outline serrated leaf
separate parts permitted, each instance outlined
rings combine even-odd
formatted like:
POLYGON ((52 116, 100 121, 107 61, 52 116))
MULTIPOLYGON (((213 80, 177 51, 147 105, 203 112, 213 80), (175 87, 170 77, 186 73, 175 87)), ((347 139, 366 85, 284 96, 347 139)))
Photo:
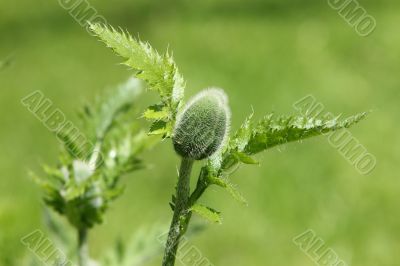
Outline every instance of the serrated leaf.
MULTIPOLYGON (((156 91, 160 95, 162 104, 164 111, 161 113, 147 112, 147 118, 155 120, 161 120, 167 124, 173 124, 174 122, 183 97, 185 84, 171 55, 167 52, 164 54, 160 54, 147 43, 135 39, 127 33, 123 31, 118 31, 111 27, 98 24, 90 24, 91 29, 104 43, 118 54, 126 59, 125 64, 129 66, 136 71, 136 77, 143 80, 147 83, 150 90, 156 91)), ((154 129, 155 125, 153 124, 153 129, 149 130, 151 134, 163 135, 168 138, 172 132, 172 126, 154 129)))
POLYGON ((98 98, 94 104, 86 105, 80 115, 82 123, 79 127, 80 140, 87 140, 87 144, 95 143, 95 145, 79 145, 76 140, 78 128, 70 128, 58 136, 65 142, 66 149, 69 153, 62 151, 59 159, 58 168, 52 168, 44 165, 44 178, 34 178, 42 190, 45 203, 67 218, 70 223, 78 229, 84 227, 90 228, 97 223, 101 223, 103 215, 112 200, 122 194, 123 188, 118 184, 121 176, 129 172, 143 168, 144 164, 138 155, 153 146, 160 137, 149 137, 144 131, 140 131, 135 115, 127 111, 133 111, 133 104, 142 87, 137 79, 133 78, 119 86, 114 90, 98 98), (89 155, 93 155, 93 150, 99 151, 98 157, 101 162, 94 167, 88 163, 89 155), (80 152, 86 156, 79 156, 80 152))
POLYGON ((55 188, 60 188, 64 182, 68 179, 68 176, 65 176, 66 173, 63 173, 62 171, 55 168, 53 168, 47 165, 42 165, 42 168, 44 172, 46 175, 46 182, 47 182, 53 186, 55 188))
POLYGON ((208 179, 211 184, 214 184, 219 186, 227 190, 231 195, 234 199, 241 203, 245 205, 247 205, 247 201, 246 200, 236 188, 228 181, 224 179, 219 177, 209 176, 208 179))
POLYGON ((79 197, 85 192, 85 187, 83 186, 69 186, 65 191, 63 194, 63 198, 64 197, 66 201, 70 201, 79 197))
POLYGON ((116 187, 112 189, 110 189, 104 194, 104 198, 108 200, 112 200, 123 194, 125 190, 125 187, 123 186, 119 187, 116 187))
POLYGON ((126 112, 132 107, 134 102, 139 96, 143 89, 143 85, 141 81, 135 78, 131 77, 125 82, 117 86, 117 88, 111 91, 102 97, 101 101, 97 103, 97 109, 94 115, 90 120, 94 125, 95 134, 97 139, 103 139, 104 137, 110 129, 115 120, 116 117, 122 113, 126 112))
POLYGON ((30 173, 30 176, 33 181, 43 190, 46 195, 52 194, 57 191, 58 191, 59 188, 54 184, 50 183, 48 179, 45 179, 40 177, 33 173, 30 173))
POLYGON ((220 224, 222 223, 222 219, 219 212, 209 207, 199 204, 194 204, 190 209, 190 210, 199 215, 205 219, 211 222, 220 224))
POLYGON ((252 132, 252 127, 251 120, 253 116, 252 112, 246 119, 241 126, 235 133, 233 137, 231 138, 229 143, 230 149, 238 150, 239 151, 243 151, 248 143, 250 138, 251 138, 252 132))
POLYGON ((255 159, 248 155, 242 152, 235 152, 233 153, 236 158, 241 162, 245 164, 259 164, 259 162, 255 160, 255 159))
POLYGON ((329 119, 308 117, 306 116, 281 116, 275 117, 271 114, 262 119, 253 130, 252 135, 245 149, 245 153, 251 155, 273 147, 277 145, 284 144, 290 142, 302 140, 307 138, 324 134, 330 132, 349 127, 355 124, 364 118, 368 114, 364 112, 350 117, 346 119, 340 120, 337 118, 329 119))
POLYGON ((167 119, 169 114, 168 111, 168 110, 164 105, 160 104, 156 105, 155 105, 148 107, 143 114, 143 117, 150 120, 158 120, 167 119))
POLYGON ((159 120, 159 121, 154 122, 151 126, 148 134, 151 135, 163 135, 167 137, 169 136, 169 135, 172 131, 172 126, 168 123, 164 121, 159 120))

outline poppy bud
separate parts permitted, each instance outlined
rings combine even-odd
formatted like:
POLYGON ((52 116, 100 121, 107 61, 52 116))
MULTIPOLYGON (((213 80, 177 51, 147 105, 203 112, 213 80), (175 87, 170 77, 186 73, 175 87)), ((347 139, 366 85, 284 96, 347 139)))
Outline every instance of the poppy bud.
POLYGON ((175 151, 182 157, 197 160, 201 160, 208 157, 218 150, 229 132, 230 120, 230 112, 227 97, 222 89, 211 88, 204 90, 193 97, 186 105, 182 111, 178 116, 173 133, 173 143, 175 151))

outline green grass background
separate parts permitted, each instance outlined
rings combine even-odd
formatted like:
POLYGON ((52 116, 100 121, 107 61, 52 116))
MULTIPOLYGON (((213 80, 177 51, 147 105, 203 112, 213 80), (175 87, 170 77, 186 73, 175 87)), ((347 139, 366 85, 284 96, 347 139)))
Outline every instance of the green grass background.
MULTIPOLYGON (((208 86, 220 86, 229 93, 234 130, 253 109, 257 118, 268 112, 295 113, 292 103, 310 93, 326 106, 326 111, 348 115, 367 110, 373 111, 369 117, 351 129, 352 134, 377 158, 377 166, 371 174, 362 176, 322 137, 273 149, 258 156, 262 163, 259 167, 245 166, 240 168, 232 178, 249 202, 249 207, 243 207, 218 187, 209 190, 202 201, 223 212, 223 225, 209 225, 206 231, 190 240, 214 265, 313 265, 312 261, 292 242, 292 238, 309 228, 314 230, 349 266, 400 266, 400 232, 399 129, 399 102, 400 14, 398 1, 359 1, 377 21, 377 27, 371 36, 361 37, 324 1, 255 0, 229 1, 152 1, 122 0, 110 1, 90 0, 91 4, 114 26, 120 26, 163 51, 168 47, 173 51, 177 64, 187 81, 186 98, 208 86)), ((43 228, 41 194, 26 172, 31 169, 38 171, 40 162, 56 163, 58 142, 39 121, 20 104, 20 99, 34 90, 40 90, 73 120, 77 109, 86 101, 107 87, 125 80, 130 72, 112 52, 85 31, 55 0, 19 1, 0 1, 0 60, 13 53, 13 64, 0 72, 0 265, 20 265, 20 259, 30 253, 20 242, 21 237, 38 228, 43 228)), ((165 141, 145 156, 154 168, 136 173, 123 179, 128 188, 107 213, 105 223, 95 228, 90 237, 91 255, 97 259, 120 235, 126 240, 139 227, 157 222, 167 223, 172 215, 167 203, 175 185, 178 157, 173 154, 170 141, 165 141)), ((153 95, 143 99, 143 107, 156 99, 153 95)), ((160 256, 151 261, 148 265, 160 265, 160 256)))

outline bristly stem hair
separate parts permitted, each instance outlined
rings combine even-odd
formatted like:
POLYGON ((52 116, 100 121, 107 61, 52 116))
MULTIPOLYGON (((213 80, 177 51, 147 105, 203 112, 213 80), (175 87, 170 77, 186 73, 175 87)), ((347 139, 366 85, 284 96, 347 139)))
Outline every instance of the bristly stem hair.
POLYGON ((173 217, 168 235, 168 238, 166 244, 164 256, 162 264, 164 266, 170 266, 174 265, 175 261, 176 253, 179 245, 179 241, 182 235, 183 230, 182 229, 186 227, 187 217, 189 213, 190 182, 190 177, 194 160, 187 158, 182 158, 179 173, 178 182, 176 187, 176 191, 174 211, 173 217))

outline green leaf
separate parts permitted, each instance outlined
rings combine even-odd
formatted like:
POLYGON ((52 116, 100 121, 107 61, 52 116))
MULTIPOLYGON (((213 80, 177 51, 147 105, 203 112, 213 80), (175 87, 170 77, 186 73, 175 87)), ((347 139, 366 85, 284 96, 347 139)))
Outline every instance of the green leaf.
POLYGON ((214 169, 214 172, 221 172, 227 173, 240 162, 247 164, 257 164, 259 163, 250 156, 270 148, 290 142, 302 140, 311 137, 321 135, 344 128, 348 128, 363 119, 368 114, 364 112, 348 118, 340 120, 337 118, 318 118, 303 116, 274 116, 274 114, 270 114, 261 119, 255 126, 251 121, 253 114, 248 117, 236 133, 230 139, 229 143, 224 151, 222 155, 222 162, 219 169, 214 169))
POLYGON ((222 223, 222 219, 219 212, 209 207, 199 204, 194 204, 190 209, 190 210, 199 215, 205 219, 211 222, 220 224, 222 223))
POLYGON ((259 164, 259 162, 255 160, 255 159, 248 155, 242 152, 235 152, 233 153, 240 162, 247 164, 259 164))
POLYGON ((148 107, 148 109, 143 113, 143 117, 150 120, 157 120, 164 119, 168 118, 169 112, 168 114, 168 110, 165 105, 159 104, 157 105, 155 105, 148 107))
MULTIPOLYGON (((148 119, 161 120, 167 124, 173 124, 174 122, 183 97, 185 84, 171 55, 167 52, 164 54, 160 54, 147 43, 135 39, 128 34, 122 31, 118 31, 111 27, 104 26, 99 24, 90 24, 91 30, 109 47, 116 53, 128 60, 124 63, 136 71, 136 77, 145 81, 148 85, 149 89, 158 92, 161 98, 161 106, 163 106, 164 111, 152 118, 148 111, 148 119)), ((159 134, 168 137, 172 134, 172 126, 168 126, 161 130, 151 130, 151 134, 159 134)))
POLYGON ((109 91, 96 99, 95 103, 85 106, 80 114, 82 125, 62 132, 59 136, 64 143, 65 148, 61 153, 57 168, 43 167, 44 177, 40 178, 36 176, 32 177, 42 189, 45 203, 67 218, 70 223, 77 228, 91 227, 103 220, 103 216, 110 203, 123 193, 123 187, 119 185, 119 181, 123 175, 129 172, 144 168, 144 162, 140 159, 139 155, 153 146, 161 138, 148 136, 138 125, 136 113, 133 113, 134 104, 143 86, 142 81, 132 77, 126 82, 109 91), (99 151, 97 159, 101 162, 95 167, 88 163, 92 158, 93 150, 99 151), (77 135, 79 130, 79 142, 77 135))
POLYGON ((44 164, 43 166, 42 164, 42 168, 44 172, 47 176, 47 181, 54 185, 56 187, 60 187, 62 184, 68 177, 60 170, 49 166, 44 164))
POLYGON ((247 145, 251 137, 252 133, 252 127, 251 120, 253 116, 252 112, 246 119, 241 126, 230 140, 229 143, 230 149, 238 150, 239 151, 243 151, 247 145))
POLYGON ((123 186, 119 187, 116 187, 112 189, 109 189, 104 195, 104 197, 108 200, 113 200, 115 199, 124 193, 125 189, 125 187, 123 186))
POLYGON ((227 180, 220 177, 210 176, 209 175, 208 179, 211 184, 214 184, 219 186, 227 190, 231 195, 234 199, 241 203, 245 205, 247 205, 247 201, 246 200, 237 189, 234 185, 233 185, 227 180))
POLYGON ((154 122, 151 126, 149 132, 150 135, 166 135, 170 134, 171 131, 172 133, 172 126, 171 124, 161 120, 154 122))
POLYGON ((340 120, 337 118, 329 119, 308 117, 306 116, 280 116, 276 117, 272 114, 268 115, 257 124, 254 129, 247 145, 246 144, 245 153, 251 155, 276 146, 290 142, 302 140, 311 137, 325 134, 326 133, 349 127, 355 124, 364 118, 368 114, 364 112, 350 117, 346 119, 340 120))
POLYGON ((58 191, 59 187, 53 183, 48 179, 47 179, 40 177, 32 172, 30 172, 30 176, 33 181, 42 189, 46 196, 51 195, 52 195, 58 191))
POLYGON ((110 91, 110 92, 99 105, 97 116, 95 120, 96 124, 95 128, 96 130, 96 135, 98 139, 102 139, 106 135, 113 123, 116 117, 120 114, 127 111, 132 107, 134 102, 138 97, 142 91, 143 85, 138 79, 134 78, 129 78, 125 83, 121 84, 115 89, 110 91))

